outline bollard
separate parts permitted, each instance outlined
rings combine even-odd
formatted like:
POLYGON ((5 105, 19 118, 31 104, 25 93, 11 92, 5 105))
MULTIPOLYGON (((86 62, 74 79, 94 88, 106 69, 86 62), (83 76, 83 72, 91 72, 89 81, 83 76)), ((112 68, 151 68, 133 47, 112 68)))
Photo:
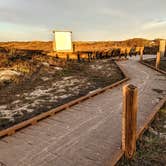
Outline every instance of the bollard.
POLYGON ((73 44, 73 52, 77 51, 76 50, 75 44, 73 44))
POLYGON ((80 62, 81 62, 80 53, 78 51, 77 56, 77 61, 80 62))
POLYGON ((160 52, 157 52, 156 63, 156 69, 158 69, 160 65, 160 59, 161 55, 160 52))
POLYGON ((137 119, 138 99, 137 99, 138 94, 138 90, 135 86, 130 84, 123 87, 123 106, 122 123, 122 149, 125 153, 125 156, 129 159, 131 159, 133 156, 136 149, 136 133, 137 119))
POLYGON ((166 41, 164 40, 160 40, 159 50, 161 57, 163 57, 165 53, 166 41))
POLYGON ((141 47, 140 52, 140 61, 144 60, 143 59, 143 53, 144 49, 145 48, 141 47))
POLYGON ((70 59, 70 57, 68 53, 66 56, 66 60, 69 61, 70 59))

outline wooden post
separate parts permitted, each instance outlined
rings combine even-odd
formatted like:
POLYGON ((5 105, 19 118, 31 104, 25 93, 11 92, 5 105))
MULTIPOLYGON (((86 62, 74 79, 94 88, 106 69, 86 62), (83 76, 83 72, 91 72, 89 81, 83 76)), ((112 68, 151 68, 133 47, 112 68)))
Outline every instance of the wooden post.
POLYGON ((137 117, 137 111, 138 107, 137 100, 138 90, 135 86, 130 84, 123 87, 123 107, 122 124, 122 149, 125 153, 125 156, 129 159, 131 159, 133 156, 136 149, 136 135, 137 117))
POLYGON ((80 62, 81 62, 80 53, 78 51, 77 56, 77 61, 80 62))
POLYGON ((70 59, 70 57, 68 53, 66 56, 66 60, 69 61, 70 59))
POLYGON ((161 57, 163 57, 165 53, 166 41, 166 40, 160 40, 159 50, 161 57))
POLYGON ((143 52, 144 48, 142 47, 141 46, 140 53, 140 61, 144 60, 143 59, 143 52))
POLYGON ((156 63, 156 69, 158 69, 160 64, 160 56, 161 58, 160 54, 161 56, 160 52, 157 52, 156 63))
POLYGON ((89 52, 87 53, 88 57, 88 62, 90 62, 90 53, 89 52))
POLYGON ((73 45, 73 52, 77 51, 76 50, 75 48, 76 48, 74 43, 73 45))

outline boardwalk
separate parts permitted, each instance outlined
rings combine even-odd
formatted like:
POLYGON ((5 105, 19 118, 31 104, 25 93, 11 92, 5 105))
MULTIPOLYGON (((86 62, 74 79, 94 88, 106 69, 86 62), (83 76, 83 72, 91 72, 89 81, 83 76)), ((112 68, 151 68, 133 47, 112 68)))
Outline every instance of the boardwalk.
MULTIPOLYGON (((44 120, 43 120, 36 125, 25 128, 13 135, 0 140, 0 163, 9 166, 103 166, 109 161, 110 161, 114 154, 121 147, 121 125, 122 103, 122 85, 83 102, 44 120)), ((130 61, 119 62, 126 70, 131 80, 127 82, 137 86, 139 91, 139 101, 138 124, 138 128, 142 126, 154 106, 158 103, 160 99, 166 96, 166 77, 163 75, 139 63, 133 59, 128 60, 130 61)))

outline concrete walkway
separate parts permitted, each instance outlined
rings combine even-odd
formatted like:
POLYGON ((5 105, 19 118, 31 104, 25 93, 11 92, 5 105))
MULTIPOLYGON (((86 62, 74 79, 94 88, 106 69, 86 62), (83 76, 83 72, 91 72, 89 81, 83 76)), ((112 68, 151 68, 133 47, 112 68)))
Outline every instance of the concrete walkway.
MULTIPOLYGON (((6 137, 0 140, 0 166, 2 162, 5 166, 103 166, 109 161, 121 146, 121 126, 122 104, 122 85, 115 88, 88 100, 85 101, 67 110, 60 112, 54 116, 41 121, 36 125, 28 127, 9 137, 6 137)), ((160 99, 166 96, 166 77, 163 75, 137 62, 135 58, 129 60, 124 62, 119 62, 126 70, 131 80, 127 82, 137 86, 139 90, 139 100, 138 123, 138 128, 143 126, 146 118, 150 113, 153 107, 158 103, 160 99)))

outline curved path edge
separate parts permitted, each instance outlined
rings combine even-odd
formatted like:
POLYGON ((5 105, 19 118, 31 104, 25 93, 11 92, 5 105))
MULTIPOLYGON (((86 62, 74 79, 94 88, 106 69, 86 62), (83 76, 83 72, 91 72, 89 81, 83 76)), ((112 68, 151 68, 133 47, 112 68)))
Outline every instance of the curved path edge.
POLYGON ((139 61, 141 62, 140 63, 154 70, 166 75, 166 71, 160 69, 156 69, 155 67, 144 62, 139 61))

